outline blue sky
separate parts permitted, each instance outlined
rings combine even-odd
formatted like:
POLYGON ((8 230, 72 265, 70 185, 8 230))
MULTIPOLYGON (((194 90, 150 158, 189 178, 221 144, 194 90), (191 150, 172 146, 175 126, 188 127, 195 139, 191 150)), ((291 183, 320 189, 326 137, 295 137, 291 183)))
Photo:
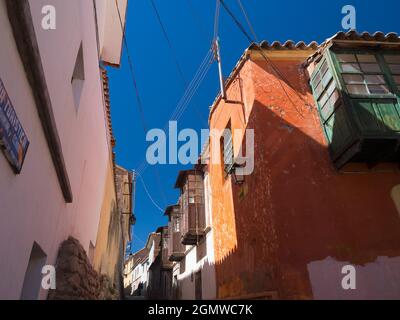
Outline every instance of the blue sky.
MULTIPOLYGON (((129 0, 126 35, 131 57, 135 70, 146 125, 150 128, 163 128, 184 92, 184 84, 177 70, 174 60, 176 56, 187 82, 191 80, 211 45, 214 24, 215 0, 154 0, 173 47, 175 55, 171 51, 159 25, 149 0, 129 0)), ((283 42, 287 40, 310 42, 314 40, 319 43, 341 30, 342 7, 348 3, 356 7, 357 30, 373 32, 378 31, 400 33, 399 22, 400 0, 365 1, 290 1, 242 0, 259 39, 271 42, 277 40, 283 42)), ((129 67, 126 50, 124 50, 121 69, 109 69, 111 92, 112 120, 117 143, 116 147, 117 163, 128 169, 136 169, 145 159, 147 144, 141 122, 129 67)), ((209 107, 212 103, 219 90, 217 67, 214 63, 178 124, 178 129, 193 128, 199 132, 201 128, 206 128, 209 107)), ((179 165, 158 165, 157 168, 149 166, 142 176, 150 194, 155 202, 163 208, 176 202, 179 192, 173 188, 178 171, 185 167, 179 165)), ((136 204, 135 213, 138 219, 133 231, 132 251, 136 251, 143 246, 148 234, 168 222, 160 211, 155 207, 145 192, 141 181, 137 181, 136 204)), ((221 6, 219 33, 224 77, 228 75, 249 43, 221 6)), ((240 11, 236 0, 224 0, 235 14, 246 27, 245 20, 240 11)))

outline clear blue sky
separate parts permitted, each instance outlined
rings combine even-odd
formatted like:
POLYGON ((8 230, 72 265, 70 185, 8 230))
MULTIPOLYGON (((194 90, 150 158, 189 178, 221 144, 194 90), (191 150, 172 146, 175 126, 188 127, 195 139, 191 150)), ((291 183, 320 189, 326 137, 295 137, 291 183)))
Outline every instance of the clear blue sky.
MULTIPOLYGON (((300 1, 290 0, 282 1, 242 0, 259 39, 266 40, 271 43, 275 40, 283 42, 287 40, 310 42, 314 40, 319 43, 341 30, 341 8, 347 4, 355 5, 357 16, 357 31, 365 31, 400 32, 399 23, 400 0, 365 1, 300 1)), ((163 35, 149 0, 129 0, 126 36, 135 71, 146 123, 149 128, 163 128, 184 92, 184 86, 175 65, 174 58, 163 35)), ((213 35, 215 0, 154 0, 186 79, 191 80, 210 46, 213 35)), ((128 169, 136 169, 144 160, 147 145, 138 110, 126 53, 124 49, 121 69, 110 69, 111 102, 113 127, 117 142, 116 149, 117 163, 128 169)), ((217 67, 213 65, 184 115, 178 123, 178 129, 191 128, 198 130, 205 128, 209 109, 219 89, 217 67)), ((177 174, 183 167, 179 165, 158 165, 158 170, 151 166, 144 172, 143 178, 153 199, 163 208, 177 201, 178 191, 173 188, 177 174), (157 171, 160 179, 158 184, 157 171)), ((144 246, 148 234, 159 226, 166 224, 167 220, 148 198, 140 181, 137 181, 136 210, 137 222, 134 228, 133 252, 144 246)), ((224 76, 228 75, 249 43, 221 6, 219 35, 221 43, 224 76)), ((236 0, 225 0, 245 27, 245 21, 240 11, 236 0)))

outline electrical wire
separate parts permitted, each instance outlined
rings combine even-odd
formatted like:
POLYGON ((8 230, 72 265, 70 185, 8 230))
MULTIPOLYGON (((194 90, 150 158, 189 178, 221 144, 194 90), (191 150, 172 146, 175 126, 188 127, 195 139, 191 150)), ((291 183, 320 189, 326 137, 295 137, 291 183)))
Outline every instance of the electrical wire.
MULTIPOLYGON (((136 96, 138 109, 141 117, 142 125, 144 131, 145 137, 147 132, 147 127, 144 116, 143 107, 138 88, 133 65, 129 50, 129 48, 125 33, 125 29, 123 25, 121 14, 118 3, 118 0, 115 0, 115 3, 120 23, 123 39, 124 44, 127 54, 129 66, 130 71, 134 87, 136 96)), ((158 184, 159 191, 162 197, 166 204, 166 198, 164 192, 162 191, 161 182, 159 175, 158 169, 156 166, 155 171, 156 175, 156 179, 158 184)))
MULTIPOLYGON (((209 70, 213 61, 212 56, 212 52, 213 51, 209 50, 206 55, 199 67, 196 73, 173 112, 171 114, 169 121, 178 121, 182 117, 190 102, 194 95, 197 91, 209 70)), ((145 158, 137 169, 138 173, 143 173, 149 165, 145 158)), ((168 125, 168 121, 164 127, 165 131, 168 125)))
POLYGON ((216 0, 216 5, 214 21, 214 28, 213 43, 214 43, 218 36, 219 30, 219 24, 220 6, 220 1, 218 0, 216 0))
POLYGON ((143 187, 147 195, 153 204, 160 212, 164 213, 164 210, 155 202, 153 198, 149 192, 145 183, 143 179, 141 174, 137 172, 136 172, 139 177, 141 182, 142 182, 143 187))
POLYGON ((237 0, 239 6, 244 16, 252 34, 257 43, 259 42, 258 39, 258 38, 252 25, 245 9, 241 1, 242 0, 237 0))
MULTIPOLYGON (((255 44, 259 49, 261 54, 264 59, 271 67, 280 79, 278 79, 280 84, 288 99, 300 116, 304 118, 304 116, 297 106, 291 98, 286 89, 280 80, 282 80, 292 89, 299 99, 309 106, 309 104, 297 91, 291 83, 283 74, 275 64, 267 57, 262 48, 260 44, 253 39, 248 33, 240 22, 226 4, 223 0, 218 0, 222 5, 226 11, 231 17, 240 30, 248 40, 250 44, 255 44)), ((248 19, 248 17, 243 6, 241 8, 247 18, 248 19)), ((250 20, 248 20, 249 25, 251 26, 250 20)))
POLYGON ((122 19, 118 3, 118 0, 115 0, 116 7, 118 12, 119 19, 122 32, 123 40, 124 44, 127 54, 128 62, 131 75, 134 87, 135 95, 136 95, 137 105, 140 116, 143 129, 146 136, 147 129, 143 109, 143 107, 139 92, 136 79, 133 65, 129 50, 125 33, 125 29, 123 25, 122 19))
MULTIPOLYGON (((172 42, 169 37, 165 27, 158 10, 154 0, 150 0, 152 7, 163 34, 164 38, 165 38, 169 48, 173 57, 175 66, 177 70, 181 80, 185 88, 187 87, 187 82, 181 67, 176 53, 172 44, 172 42)), ((194 103, 195 109, 196 112, 201 119, 203 119, 204 118, 201 113, 199 108, 196 103, 194 103)))

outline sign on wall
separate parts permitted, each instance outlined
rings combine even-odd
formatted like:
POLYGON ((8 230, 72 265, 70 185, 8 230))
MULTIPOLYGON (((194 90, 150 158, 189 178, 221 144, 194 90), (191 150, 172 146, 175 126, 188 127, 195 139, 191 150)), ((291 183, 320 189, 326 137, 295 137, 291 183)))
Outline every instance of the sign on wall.
POLYGON ((29 145, 29 141, 19 120, 1 79, 0 80, 0 146, 16 174, 20 173, 27 151, 29 145))

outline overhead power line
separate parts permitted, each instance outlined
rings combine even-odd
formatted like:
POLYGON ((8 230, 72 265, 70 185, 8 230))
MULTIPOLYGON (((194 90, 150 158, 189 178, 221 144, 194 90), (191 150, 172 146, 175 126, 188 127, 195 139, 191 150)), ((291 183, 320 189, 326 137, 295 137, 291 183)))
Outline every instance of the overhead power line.
MULTIPOLYGON (((142 101, 139 92, 135 75, 134 70, 133 63, 130 55, 129 48, 125 33, 125 29, 123 25, 121 14, 118 3, 118 0, 115 0, 115 4, 117 9, 121 30, 122 32, 124 45, 127 53, 129 68, 131 74, 132 80, 134 86, 137 103, 139 113, 140 113, 144 135, 146 136, 147 132, 147 128, 146 122, 144 116, 142 101)), ((161 180, 159 175, 158 168, 155 168, 156 179, 158 184, 159 191, 166 204, 166 199, 165 195, 161 186, 161 180)))
POLYGON ((257 42, 258 44, 258 38, 252 25, 245 9, 241 1, 242 0, 237 0, 239 6, 244 16, 252 34, 254 38, 257 42))
POLYGON ((118 3, 118 0, 115 0, 116 7, 118 12, 119 19, 122 32, 123 40, 124 44, 127 54, 128 62, 131 75, 134 87, 135 95, 136 97, 138 110, 139 112, 144 133, 146 136, 147 129, 143 109, 143 107, 139 92, 136 79, 133 65, 129 50, 129 49, 125 33, 125 29, 123 25, 122 19, 118 3))
POLYGON ((136 172, 139 177, 141 182, 142 182, 143 187, 147 195, 153 204, 160 212, 164 213, 164 211, 155 201, 148 190, 148 189, 143 179, 141 174, 137 172, 136 172))
MULTIPOLYGON (((183 115, 189 104, 203 81, 209 70, 211 66, 213 61, 213 57, 211 48, 207 53, 199 67, 195 75, 190 83, 186 89, 183 95, 175 108, 171 114, 169 121, 178 121, 183 115)), ((145 171, 149 165, 145 158, 140 166, 136 169, 141 173, 145 171)), ((168 126, 168 122, 164 125, 164 131, 168 126)))
MULTIPOLYGON (((181 80, 185 88, 187 87, 187 82, 184 74, 180 64, 178 58, 171 41, 169 37, 166 29, 160 15, 154 0, 150 0, 152 7, 163 34, 164 38, 165 38, 169 48, 173 57, 175 66, 177 70, 181 80)), ((199 108, 195 102, 194 104, 195 110, 199 117, 202 119, 204 118, 199 108)))
MULTIPOLYGON (((299 99, 309 106, 309 104, 297 91, 291 83, 279 69, 264 52, 260 44, 256 40, 252 38, 234 14, 223 0, 218 0, 243 34, 246 37, 250 44, 254 44, 260 49, 260 53, 263 58, 272 68, 279 78, 285 82, 292 89, 299 99)), ((280 85, 285 93, 285 94, 290 102, 294 107, 301 117, 305 117, 304 116, 299 109, 298 111, 297 105, 293 101, 289 95, 281 81, 279 81, 280 85)), ((241 9, 244 13, 247 19, 250 29, 252 29, 251 23, 245 10, 242 4, 241 9)))

